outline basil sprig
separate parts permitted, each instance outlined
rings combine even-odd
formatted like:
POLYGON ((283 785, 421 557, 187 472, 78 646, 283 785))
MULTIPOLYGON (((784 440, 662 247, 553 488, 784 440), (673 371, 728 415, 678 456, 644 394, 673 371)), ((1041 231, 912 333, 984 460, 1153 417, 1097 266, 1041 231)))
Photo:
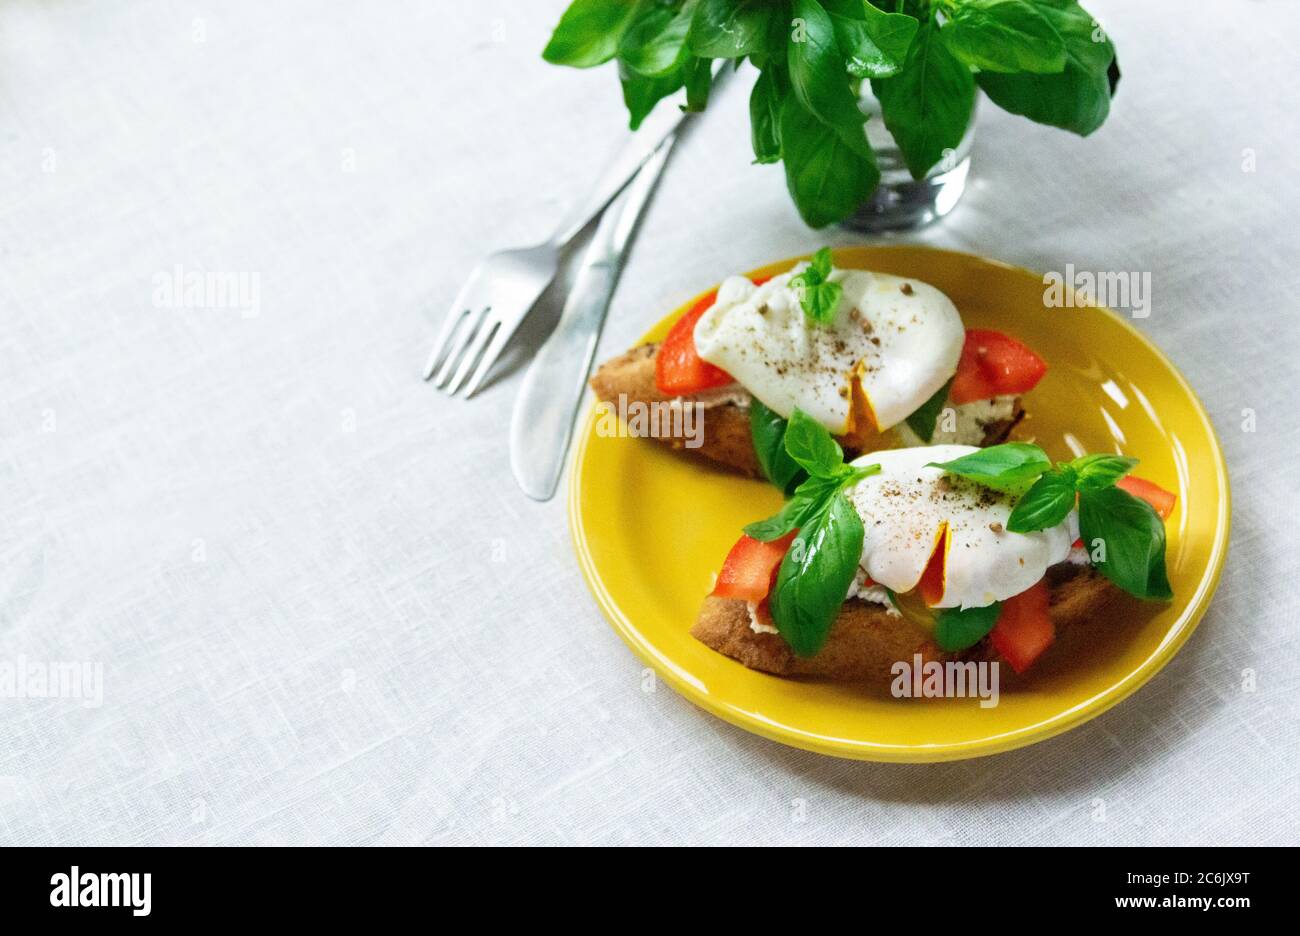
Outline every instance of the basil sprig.
POLYGON ((829 324, 834 321, 835 315, 843 290, 841 283, 827 281, 832 271, 833 258, 829 247, 823 247, 813 255, 804 271, 789 280, 789 286, 797 295, 804 314, 812 321, 821 324, 829 324))
POLYGON ((685 86, 688 110, 702 110, 707 105, 712 59, 749 60, 762 72, 749 101, 756 162, 784 161, 788 189, 803 220, 815 228, 845 219, 869 198, 881 178, 858 105, 859 83, 868 79, 885 121, 913 175, 922 179, 963 137, 971 118, 976 82, 996 105, 1035 121, 1087 135, 1105 121, 1118 76, 1114 45, 1075 0, 621 0, 571 0, 542 55, 548 62, 586 69, 615 59, 633 129, 659 101, 685 86))
POLYGON ((785 453, 809 475, 777 515, 745 527, 746 534, 762 541, 776 540, 794 530, 799 531, 782 562, 770 598, 771 614, 781 636, 798 656, 814 656, 824 644, 859 566, 865 531, 855 508, 844 494, 845 489, 880 470, 879 465, 855 466, 844 463, 842 449, 822 425, 798 408, 792 414, 785 432, 785 453))
POLYGON ((1016 502, 1005 527, 1012 533, 1029 533, 1061 524, 1078 502, 1081 537, 1095 568, 1122 589, 1142 599, 1169 600, 1172 596, 1165 568, 1166 538, 1165 526, 1151 505, 1114 485, 1139 462, 1133 457, 1105 454, 1091 454, 1054 465, 1042 449, 1029 443, 1003 443, 948 462, 929 465, 1002 491, 1018 491, 1033 480, 1016 502))

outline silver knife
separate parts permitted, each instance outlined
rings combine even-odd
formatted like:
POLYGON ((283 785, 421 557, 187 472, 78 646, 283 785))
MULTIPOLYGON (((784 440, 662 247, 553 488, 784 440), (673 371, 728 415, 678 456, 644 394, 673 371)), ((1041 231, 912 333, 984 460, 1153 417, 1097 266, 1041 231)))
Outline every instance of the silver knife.
POLYGON ((574 285, 555 328, 528 368, 513 410, 510 441, 511 468, 516 479, 527 496, 540 501, 549 500, 556 491, 572 434, 575 414, 585 394, 587 378, 601 330, 637 221, 649 200, 676 137, 671 133, 639 171, 622 194, 607 208, 584 256, 574 285))

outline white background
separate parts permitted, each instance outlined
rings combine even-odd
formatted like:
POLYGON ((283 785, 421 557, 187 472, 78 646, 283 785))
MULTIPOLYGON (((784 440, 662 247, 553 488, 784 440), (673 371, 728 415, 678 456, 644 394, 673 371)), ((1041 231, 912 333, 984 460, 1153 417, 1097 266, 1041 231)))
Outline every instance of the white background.
MULTIPOLYGON (((509 368, 472 404, 447 400, 417 378, 430 340, 461 280, 484 251, 541 236, 623 138, 624 119, 614 73, 547 67, 538 56, 563 2, 6 2, 0 5, 0 660, 102 662, 104 703, 0 698, 0 843, 67 843, 1296 843, 1300 825, 1297 641, 1297 316, 1300 190, 1294 86, 1298 4, 1274 0, 1091 2, 1117 42, 1125 75, 1110 123, 1086 141, 984 108, 975 147, 974 184, 955 216, 916 238, 1036 268, 1151 271, 1154 312, 1142 324, 1196 386, 1223 438, 1235 493, 1233 545, 1218 597, 1193 639, 1159 677, 1117 709, 1062 738, 995 758, 930 767, 847 763, 787 749, 715 720, 667 690, 642 692, 642 668, 604 622, 576 572, 562 501, 530 503, 509 477, 505 434, 519 373, 509 368), (156 308, 152 278, 176 267, 260 274, 261 312, 156 308), (1244 409, 1256 411, 1257 432, 1242 432, 1244 409)), ((618 353, 671 307, 732 271, 857 236, 802 227, 777 167, 751 167, 743 73, 680 144, 644 225, 612 310, 600 354, 618 353)))

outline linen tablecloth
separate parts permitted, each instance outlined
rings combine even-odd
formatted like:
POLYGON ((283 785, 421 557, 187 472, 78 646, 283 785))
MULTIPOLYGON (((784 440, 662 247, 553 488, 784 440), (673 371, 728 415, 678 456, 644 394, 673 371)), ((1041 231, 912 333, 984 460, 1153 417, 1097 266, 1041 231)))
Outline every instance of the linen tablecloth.
MULTIPOLYGON (((1152 315, 1138 324, 1175 360, 1209 409, 1227 452, 1234 494, 1233 544, 1218 596, 1196 634, 1165 670, 1123 705, 1063 737, 1005 755, 954 764, 899 766, 844 762, 785 748, 713 719, 666 688, 643 692, 642 667, 603 620, 577 572, 562 500, 531 503, 510 479, 505 435, 519 374, 516 352, 473 403, 448 400, 418 379, 424 356, 450 299, 481 253, 540 237, 621 142, 626 122, 612 69, 581 72, 544 65, 539 55, 563 2, 46 2, 14 0, 0 9, 0 663, 27 674, 85 662, 79 694, 0 696, 0 843, 681 843, 1046 844, 1295 843, 1300 832, 1297 513, 1300 130, 1291 89, 1300 9, 1285 0, 1089 2, 1117 42, 1125 74, 1110 122, 1087 141, 983 107, 968 195, 951 218, 908 239, 1001 258, 1030 268, 1151 271, 1152 315), (193 273, 230 273, 212 292, 186 292, 193 273)), ((599 353, 615 353, 701 286, 759 262, 863 238, 801 225, 776 166, 750 166, 747 69, 720 93, 674 154, 618 291, 599 353)))

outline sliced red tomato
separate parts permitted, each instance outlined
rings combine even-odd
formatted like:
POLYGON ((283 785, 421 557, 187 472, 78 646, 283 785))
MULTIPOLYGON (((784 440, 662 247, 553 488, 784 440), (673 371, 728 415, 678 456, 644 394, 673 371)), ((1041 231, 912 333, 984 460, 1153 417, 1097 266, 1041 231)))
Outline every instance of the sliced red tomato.
POLYGON ((762 542, 743 534, 728 553, 711 594, 717 597, 743 600, 758 603, 765 599, 770 589, 775 574, 797 532, 793 531, 780 539, 770 542, 762 542))
POLYGON ((1003 601, 998 619, 990 636, 993 646, 1018 674, 1025 672, 1054 641, 1055 631, 1049 614, 1050 590, 1045 579, 1026 591, 1003 601))
MULTIPOLYGON (((676 321, 661 344, 656 360, 655 377, 657 387, 661 393, 670 396, 681 396, 732 383, 734 379, 724 370, 703 360, 697 352, 693 337, 695 327, 701 317, 716 301, 717 290, 713 289, 701 298, 689 311, 676 321)), ((759 277, 752 281, 758 286, 771 277, 759 277)))
POLYGON ((1145 501, 1153 507, 1160 518, 1165 521, 1172 513, 1177 500, 1177 495, 1162 488, 1152 482, 1130 475, 1122 478, 1116 483, 1117 487, 1138 498, 1145 501))
POLYGON ((951 402, 958 405, 1001 395, 1023 394, 1036 386, 1047 370, 1047 364, 1029 348, 1013 338, 999 332, 988 330, 972 329, 967 331, 958 369, 950 393, 951 402))
POLYGON ((931 556, 917 586, 918 593, 927 606, 932 607, 942 599, 945 586, 945 567, 948 530, 946 525, 939 536, 931 556))

